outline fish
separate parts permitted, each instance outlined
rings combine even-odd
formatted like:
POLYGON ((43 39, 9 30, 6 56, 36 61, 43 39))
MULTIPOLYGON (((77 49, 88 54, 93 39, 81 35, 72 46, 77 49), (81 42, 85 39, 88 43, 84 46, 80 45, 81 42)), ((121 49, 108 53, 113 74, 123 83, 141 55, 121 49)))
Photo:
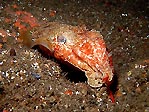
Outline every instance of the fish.
POLYGON ((104 39, 100 32, 95 30, 90 30, 88 29, 84 26, 74 26, 56 22, 48 22, 47 24, 41 25, 34 30, 32 34, 34 38, 32 44, 31 42, 31 47, 33 47, 39 45, 41 49, 42 50, 47 52, 48 51, 44 49, 46 48, 49 52, 50 50, 50 56, 52 56, 59 60, 70 63, 70 64, 84 72, 86 77, 87 77, 87 83, 92 87, 100 87, 104 84, 108 83, 113 80, 112 79, 114 75, 113 71, 113 67, 111 57, 112 59, 111 53, 108 52, 106 46, 104 39))

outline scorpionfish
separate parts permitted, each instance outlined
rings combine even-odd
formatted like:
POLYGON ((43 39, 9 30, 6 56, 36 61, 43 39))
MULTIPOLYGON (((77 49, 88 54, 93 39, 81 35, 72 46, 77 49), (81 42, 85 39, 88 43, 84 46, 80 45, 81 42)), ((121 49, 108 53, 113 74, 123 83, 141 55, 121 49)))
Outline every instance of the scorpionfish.
POLYGON ((43 25, 42 25, 33 32, 34 40, 32 47, 36 45, 38 45, 46 48, 50 51, 51 55, 55 57, 56 59, 65 61, 80 69, 81 71, 85 72, 85 74, 88 80, 88 84, 92 87, 101 87, 103 84, 111 81, 113 77, 113 67, 111 63, 111 55, 107 52, 105 43, 101 34, 97 31, 93 30, 89 30, 85 27, 78 26, 74 26, 52 22, 47 23, 49 24, 43 25))

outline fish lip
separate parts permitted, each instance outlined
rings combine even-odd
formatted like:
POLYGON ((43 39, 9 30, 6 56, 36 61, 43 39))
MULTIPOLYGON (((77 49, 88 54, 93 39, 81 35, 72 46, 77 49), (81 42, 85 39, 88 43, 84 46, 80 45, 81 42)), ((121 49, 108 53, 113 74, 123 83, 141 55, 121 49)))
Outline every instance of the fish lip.
POLYGON ((36 39, 33 43, 31 47, 32 48, 35 46, 42 46, 49 50, 50 52, 54 52, 54 48, 55 44, 51 42, 51 40, 45 37, 41 38, 43 37, 36 39))

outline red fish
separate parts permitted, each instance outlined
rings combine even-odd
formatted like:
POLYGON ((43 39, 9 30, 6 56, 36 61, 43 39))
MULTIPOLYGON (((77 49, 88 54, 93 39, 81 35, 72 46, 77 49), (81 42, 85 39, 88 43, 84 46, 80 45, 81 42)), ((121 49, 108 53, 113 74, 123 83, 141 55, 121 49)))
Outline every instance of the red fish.
POLYGON ((34 33, 35 40, 32 46, 38 45, 43 46, 49 50, 50 52, 56 59, 65 61, 73 65, 83 71, 84 71, 86 76, 88 80, 88 84, 93 87, 101 87, 103 83, 106 83, 111 81, 113 77, 113 67, 111 64, 111 56, 106 50, 106 46, 102 36, 98 31, 93 30, 89 30, 84 27, 65 25, 67 24, 61 24, 53 22, 49 22, 46 26, 42 26, 36 31, 34 33))

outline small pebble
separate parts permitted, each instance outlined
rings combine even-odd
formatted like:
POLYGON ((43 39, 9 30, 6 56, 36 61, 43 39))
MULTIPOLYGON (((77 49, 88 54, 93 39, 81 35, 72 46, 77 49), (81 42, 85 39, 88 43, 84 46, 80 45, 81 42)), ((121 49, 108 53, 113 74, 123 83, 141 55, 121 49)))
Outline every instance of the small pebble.
POLYGON ((0 48, 1 50, 3 46, 1 42, 0 44, 0 48))
POLYGON ((10 51, 10 56, 16 56, 16 52, 15 49, 12 48, 10 51))
POLYGON ((40 75, 36 73, 32 73, 31 75, 38 80, 39 79, 42 77, 40 75))
POLYGON ((63 93, 67 95, 72 95, 73 93, 73 91, 71 90, 67 90, 63 93))
POLYGON ((2 81, 3 80, 1 74, 0 77, 0 81, 2 81))
POLYGON ((52 103, 56 101, 55 97, 53 96, 52 95, 49 99, 50 103, 52 103))

